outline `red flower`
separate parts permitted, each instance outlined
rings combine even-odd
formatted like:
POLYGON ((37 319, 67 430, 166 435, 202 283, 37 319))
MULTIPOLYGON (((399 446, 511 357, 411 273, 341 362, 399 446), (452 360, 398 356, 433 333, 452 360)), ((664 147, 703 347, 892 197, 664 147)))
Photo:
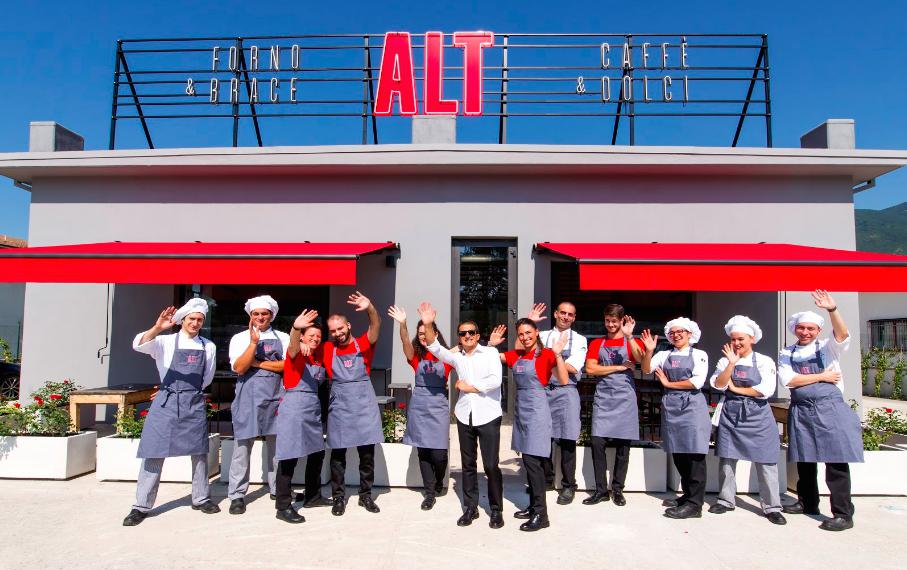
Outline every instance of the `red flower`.
POLYGON ((14 408, 19 409, 21 408, 21 404, 18 402, 16 402, 13 404, 14 408))
POLYGON ((403 410, 406 408, 406 404, 401 402, 401 403, 398 404, 398 409, 403 410))
POLYGON ((888 413, 890 414, 894 412, 895 411, 891 408, 885 408, 886 413, 888 413))
POLYGON ((51 394, 50 397, 51 400, 54 401, 62 399, 62 395, 58 394, 51 394))
POLYGON ((710 407, 715 408, 717 407, 717 403, 709 403, 710 407))
POLYGON ((148 410, 142 410, 139 415, 144 418, 145 417, 148 415, 148 410))
POLYGON ((219 407, 218 404, 209 404, 210 406, 210 410, 213 411, 218 411, 219 407))
POLYGON ((39 397, 35 397, 34 400, 37 405, 42 406, 44 405, 44 403, 43 399, 39 397))

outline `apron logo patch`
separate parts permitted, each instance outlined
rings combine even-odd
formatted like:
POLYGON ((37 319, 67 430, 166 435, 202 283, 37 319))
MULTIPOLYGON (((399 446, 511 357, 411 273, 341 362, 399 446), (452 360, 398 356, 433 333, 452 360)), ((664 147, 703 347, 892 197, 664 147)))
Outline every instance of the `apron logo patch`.
POLYGON ((747 378, 747 373, 744 371, 738 371, 736 374, 737 378, 739 378, 743 379, 747 378))
POLYGON ((189 364, 196 364, 201 361, 197 355, 187 355, 186 359, 186 363, 189 364))
POLYGON ((352 368, 353 364, 353 361, 351 360, 343 360, 343 364, 344 368, 352 368))
POLYGON ((522 365, 518 365, 514 367, 514 372, 519 373, 523 373, 524 371, 524 366, 522 365))
POLYGON ((273 349, 273 344, 264 344, 263 346, 265 351, 268 352, 272 351, 273 349))
POLYGON ((801 375, 802 374, 809 374, 810 372, 810 367, 808 366, 802 366, 800 367, 799 367, 801 375))
POLYGON ((673 360, 673 358, 670 362, 670 366, 673 368, 678 368, 680 365, 678 360, 673 360))

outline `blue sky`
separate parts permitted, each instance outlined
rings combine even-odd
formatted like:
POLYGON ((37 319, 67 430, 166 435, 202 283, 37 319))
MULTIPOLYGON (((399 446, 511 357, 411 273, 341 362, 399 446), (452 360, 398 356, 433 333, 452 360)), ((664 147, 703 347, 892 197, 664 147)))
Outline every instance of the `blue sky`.
MULTIPOLYGON (((420 32, 485 29, 500 32, 701 33, 767 33, 770 39, 774 140, 777 147, 799 147, 799 136, 827 118, 855 118, 858 148, 907 149, 907 112, 902 101, 907 85, 904 63, 907 7, 903 2, 866 0, 862 2, 828 0, 728 2, 652 1, 630 3, 517 1, 511 2, 462 1, 454 2, 170 2, 9 2, 0 25, 0 52, 3 58, 0 95, 0 153, 27 150, 29 120, 54 120, 85 136, 87 149, 107 148, 115 42, 118 38, 277 35, 328 33, 382 33, 389 30, 420 32)), ((26 237, 29 194, 5 179, 0 182, 0 234, 26 237)), ((907 173, 899 172, 880 179, 876 188, 856 196, 857 207, 882 208, 907 201, 907 173)), ((123 146, 141 146, 137 130, 122 129, 123 146)), ((656 131, 645 138, 647 144, 664 144, 677 141, 656 131)), ((728 138, 726 125, 714 131, 714 145, 728 138)), ((708 125, 702 136, 712 136, 708 125)))

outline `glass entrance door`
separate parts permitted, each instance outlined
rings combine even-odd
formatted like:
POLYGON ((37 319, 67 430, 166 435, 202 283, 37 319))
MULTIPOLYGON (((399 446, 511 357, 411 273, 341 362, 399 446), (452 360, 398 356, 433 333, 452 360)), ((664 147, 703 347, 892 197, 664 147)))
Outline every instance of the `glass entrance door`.
MULTIPOLYGON (((451 342, 457 343, 456 329, 457 323, 467 320, 476 322, 485 344, 493 328, 499 324, 505 324, 508 328, 507 340, 498 348, 503 351, 513 344, 516 315, 516 261, 516 239, 485 240, 455 239, 452 244, 453 310, 451 342)), ((502 389, 502 405, 504 412, 504 421, 508 423, 512 420, 514 387, 509 374, 505 374, 502 389)), ((457 397, 454 389, 452 398, 457 397)))

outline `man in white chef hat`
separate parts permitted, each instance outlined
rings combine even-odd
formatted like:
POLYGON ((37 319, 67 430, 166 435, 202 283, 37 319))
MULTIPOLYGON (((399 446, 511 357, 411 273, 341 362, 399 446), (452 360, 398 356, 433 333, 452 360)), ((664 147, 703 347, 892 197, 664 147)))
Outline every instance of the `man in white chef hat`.
POLYGON ((282 395, 282 379, 285 355, 290 341, 288 334, 273 330, 271 325, 279 310, 277 302, 269 294, 248 299, 244 308, 250 319, 248 329, 233 336, 229 346, 229 357, 232 368, 238 375, 231 411, 234 434, 234 445, 229 474, 228 498, 230 502, 229 514, 242 514, 246 511, 245 496, 248 488, 250 469, 250 454, 254 440, 259 437, 265 437, 267 478, 271 499, 276 498, 276 418, 279 401, 282 395))
POLYGON ((154 358, 161 381, 160 389, 153 398, 152 405, 145 420, 137 455, 142 461, 137 481, 136 503, 123 522, 123 526, 136 526, 145 519, 155 502, 165 458, 190 455, 192 463, 192 508, 207 514, 217 513, 221 509, 210 500, 207 461, 208 451, 208 431, 206 401, 202 390, 213 380, 216 361, 216 349, 213 343, 199 335, 209 307, 204 299, 194 298, 178 310, 171 306, 163 310, 152 327, 136 336, 133 342, 133 349, 154 358), (175 325, 182 327, 177 334, 160 335, 175 325))

